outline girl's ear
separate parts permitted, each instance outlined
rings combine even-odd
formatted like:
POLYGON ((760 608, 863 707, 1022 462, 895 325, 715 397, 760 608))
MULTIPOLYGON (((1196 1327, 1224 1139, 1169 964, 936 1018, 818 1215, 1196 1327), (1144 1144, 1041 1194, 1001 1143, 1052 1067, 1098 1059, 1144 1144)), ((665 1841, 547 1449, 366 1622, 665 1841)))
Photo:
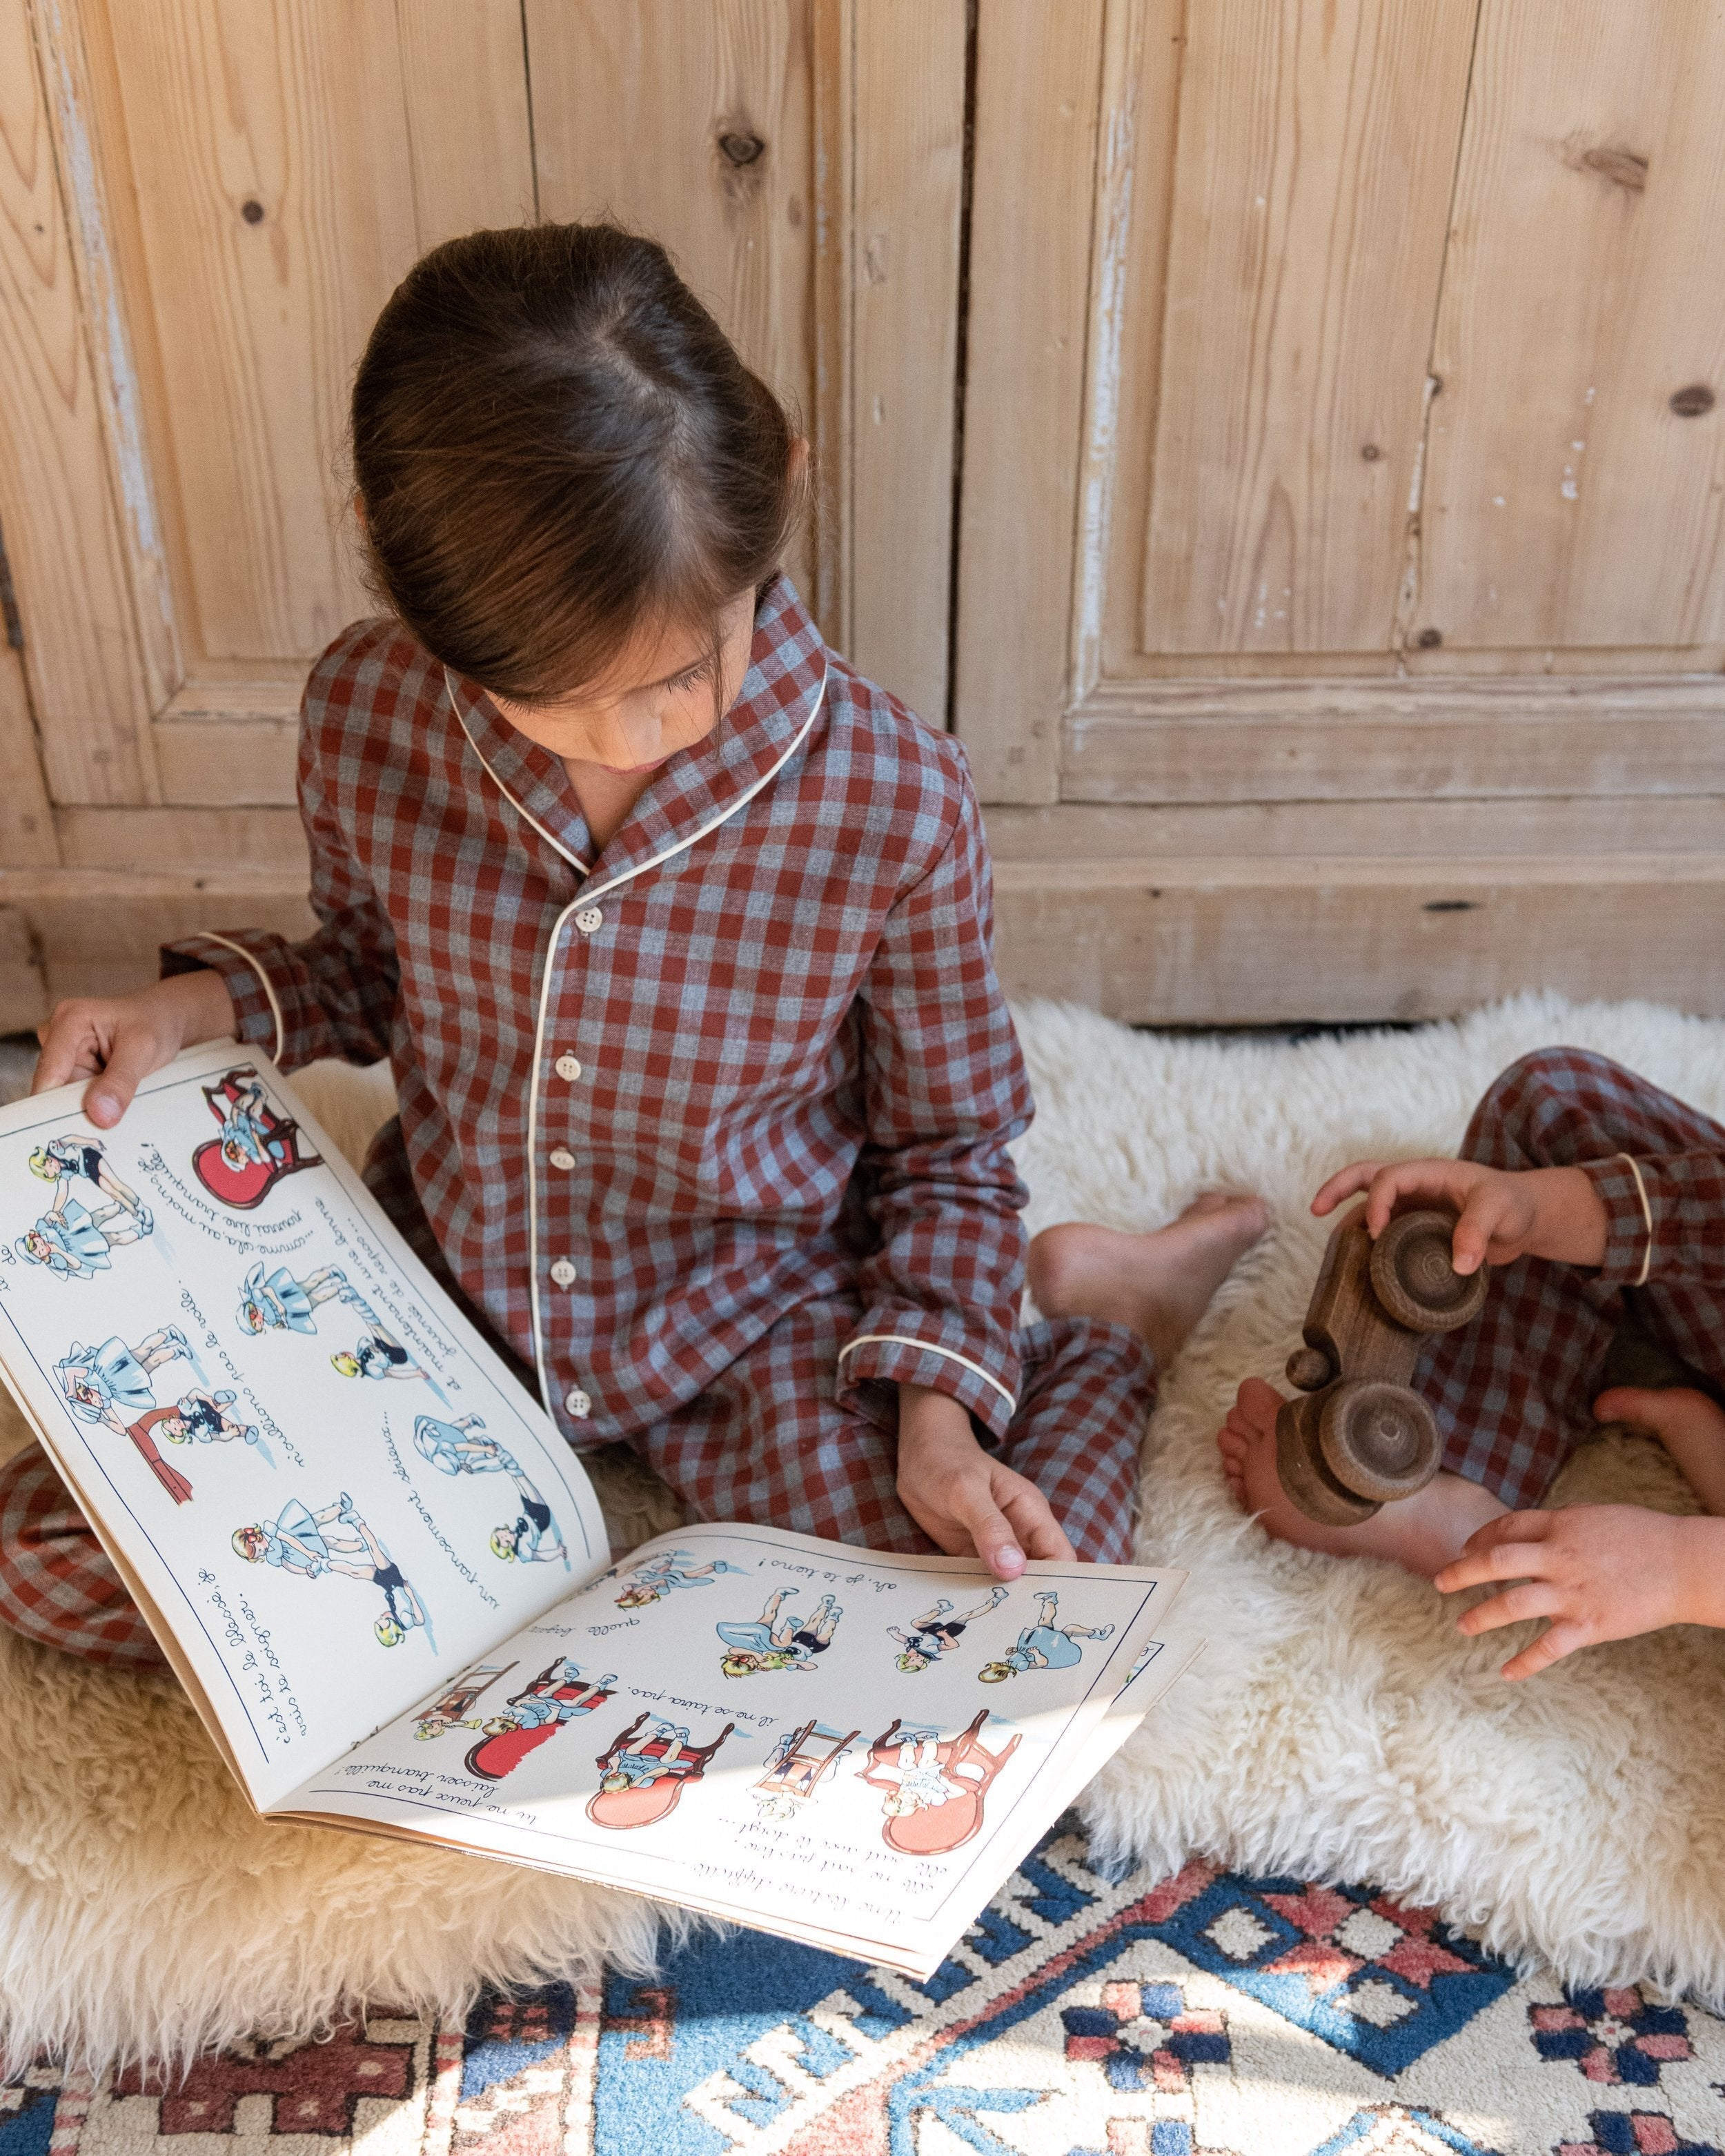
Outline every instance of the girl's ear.
POLYGON ((798 436, 792 444, 789 454, 788 467, 790 482, 793 489, 799 489, 805 481, 811 454, 810 444, 806 437, 798 436))
POLYGON ((367 519, 366 506, 362 496, 357 490, 352 497, 352 505, 356 518, 362 531, 367 527, 367 519))

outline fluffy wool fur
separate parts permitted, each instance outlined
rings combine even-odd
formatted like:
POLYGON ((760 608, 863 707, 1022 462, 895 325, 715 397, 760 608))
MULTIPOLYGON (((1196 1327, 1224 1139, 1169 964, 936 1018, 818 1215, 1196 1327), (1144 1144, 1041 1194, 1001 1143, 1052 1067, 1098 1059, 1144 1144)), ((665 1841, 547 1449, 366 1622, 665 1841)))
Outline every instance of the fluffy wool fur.
MULTIPOLYGON (((1582 1007, 1528 997, 1446 1027, 1293 1044, 1138 1035, 1084 1011, 1039 1005, 1019 1014, 1041 1114, 1020 1152, 1037 1226, 1074 1216, 1148 1228, 1208 1188, 1256 1188, 1272 1203, 1272 1231, 1239 1269, 1166 1383, 1147 1455, 1142 1558, 1193 1570, 1174 1630, 1209 1636, 1206 1655, 1091 1791, 1086 1810, 1103 1846, 1166 1871, 1197 1850, 1250 1869, 1377 1882, 1479 1929, 1490 1945, 1579 1979, 1654 1975, 1719 1998, 1725 1985, 1725 1637, 1689 1630, 1593 1651, 1520 1688, 1497 1679, 1514 1635, 1466 1643, 1432 1589, 1385 1565, 1304 1555, 1276 1545, 1231 1508, 1212 1435, 1241 1374, 1276 1376, 1296 1335, 1322 1240, 1305 1206, 1322 1175, 1351 1156, 1453 1150, 1478 1092, 1516 1055, 1558 1040, 1601 1050, 1725 1118, 1725 1027, 1644 1006, 1582 1007)), ((0 2041, 15 2059, 43 2045, 97 2062, 139 2052, 168 2058, 251 2034, 304 2035, 354 2002, 456 2004, 485 1977, 516 1982, 588 1969, 600 1955, 640 1969, 656 1950, 656 1912, 640 1901, 473 1858, 253 1819, 172 1683, 90 1671, 0 1632, 0 2041)), ((1556 1495, 1693 1507, 1657 1447, 1632 1444, 1584 1451, 1556 1495)), ((322 1070, 305 1075, 313 1107, 353 1153, 388 1104, 382 1077, 322 1070)), ((677 1518, 666 1494, 614 1458, 598 1474, 619 1548, 677 1518)))

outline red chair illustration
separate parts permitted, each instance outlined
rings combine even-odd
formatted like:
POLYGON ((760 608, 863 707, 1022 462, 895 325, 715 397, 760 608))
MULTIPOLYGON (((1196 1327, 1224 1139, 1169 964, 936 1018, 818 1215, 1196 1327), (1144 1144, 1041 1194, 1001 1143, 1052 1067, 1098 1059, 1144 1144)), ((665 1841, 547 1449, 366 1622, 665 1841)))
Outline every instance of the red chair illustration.
POLYGON ((668 1816, 675 1809, 685 1784, 700 1780, 712 1758, 736 1727, 728 1722, 716 1738, 704 1748, 685 1745, 681 1733, 643 1711, 596 1759, 602 1785, 585 1806, 588 1815, 596 1825, 615 1830, 644 1827, 668 1816), (633 1741, 651 1720, 654 1732, 638 1745, 633 1741))
POLYGON ((254 1210, 281 1178, 299 1170, 321 1165, 321 1156, 302 1148, 298 1124, 271 1108, 254 1071, 248 1068, 227 1072, 216 1084, 201 1089, 222 1134, 196 1148, 191 1163, 198 1179, 209 1194, 232 1209, 254 1210))
POLYGON ((769 1816, 788 1817, 800 1809, 802 1802, 812 1799, 820 1782, 836 1766, 860 1732, 857 1728, 844 1733, 812 1720, 782 1739, 767 1770, 752 1787, 769 1816))
POLYGON ((986 1793, 1022 1742, 1016 1732, 999 1753, 991 1752, 978 1740, 990 1712, 983 1707, 965 1730, 950 1739, 940 1739, 934 1732, 913 1728, 903 1733, 897 1717, 870 1748, 869 1761, 859 1779, 886 1792, 883 1840, 898 1853, 924 1856, 949 1853, 972 1840, 983 1828, 986 1793))
POLYGON ((566 1722, 603 1707, 613 1696, 608 1678, 596 1684, 586 1679, 562 1657, 557 1658, 526 1689, 510 1699, 506 1712, 497 1719, 507 1726, 495 1729, 470 1749, 465 1763, 469 1774, 480 1779, 500 1780, 552 1737, 566 1722))

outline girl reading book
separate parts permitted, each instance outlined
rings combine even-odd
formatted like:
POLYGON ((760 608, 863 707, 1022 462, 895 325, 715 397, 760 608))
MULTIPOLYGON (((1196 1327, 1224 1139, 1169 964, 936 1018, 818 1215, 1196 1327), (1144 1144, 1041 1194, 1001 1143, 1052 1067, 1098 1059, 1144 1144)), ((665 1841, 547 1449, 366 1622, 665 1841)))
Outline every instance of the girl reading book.
MULTIPOLYGON (((1024 1193, 1007 1150, 1032 1113, 1025 1070, 992 963, 988 855, 963 750, 831 653, 782 566, 811 495, 807 444, 653 243, 603 225, 545 225, 458 238, 420 260, 384 306, 358 368, 352 408, 356 508, 382 615, 347 629, 314 666, 303 701, 300 793, 320 928, 301 943, 243 927, 171 946, 163 982, 126 998, 63 1003, 47 1027, 38 1086, 87 1077, 90 1120, 110 1127, 142 1076, 193 1042, 234 1035, 290 1069, 321 1056, 392 1060, 401 1106, 369 1158, 367 1180, 420 1254, 490 1326, 573 1447, 625 1440, 706 1519, 768 1522, 879 1548, 978 1554, 1004 1580, 1034 1557, 1119 1560, 1129 1553, 1138 1442, 1156 1373, 1265 1220, 1255 1200, 1211 1199, 1134 1248, 1131 1276, 1093 1291, 1060 1266, 1037 1282, 1048 1322, 1022 1327, 1024 1193)), ((71 1527, 0 1548, 0 1616, 57 1644, 112 1661, 155 1659, 143 1623, 121 1641, 105 1558, 71 1527), (80 1626, 87 1589, 100 1636, 80 1626)), ((58 1503, 45 1459, 27 1452, 0 1476, 0 1512, 58 1503)))

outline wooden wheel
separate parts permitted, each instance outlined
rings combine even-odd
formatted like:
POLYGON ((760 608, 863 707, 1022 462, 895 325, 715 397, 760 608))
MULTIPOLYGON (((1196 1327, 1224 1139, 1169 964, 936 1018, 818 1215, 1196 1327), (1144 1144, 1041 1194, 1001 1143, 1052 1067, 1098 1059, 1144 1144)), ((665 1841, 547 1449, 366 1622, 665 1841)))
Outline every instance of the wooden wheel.
POLYGON ((1409 1388, 1382 1381, 1365 1380, 1338 1383, 1318 1403, 1317 1432, 1321 1456, 1330 1473, 1343 1488, 1360 1499, 1381 1503, 1409 1496, 1426 1485, 1439 1469, 1441 1445, 1435 1420, 1428 1404, 1409 1388))
POLYGON ((1373 1517, 1380 1507, 1377 1502, 1358 1496, 1338 1481, 1323 1460, 1317 1430, 1318 1404, 1312 1395, 1306 1395, 1285 1403, 1277 1414, 1276 1430, 1278 1474, 1286 1494, 1302 1513, 1320 1524, 1337 1527, 1355 1527, 1373 1517))
POLYGON ((1475 1318, 1484 1302, 1489 1285, 1489 1268, 1483 1264, 1471 1276, 1456 1274, 1450 1259, 1455 1216, 1446 1212, 1427 1210, 1399 1214, 1392 1219, 1372 1247, 1368 1267, 1372 1288, 1386 1314, 1409 1331, 1425 1333, 1454 1330, 1475 1318))

